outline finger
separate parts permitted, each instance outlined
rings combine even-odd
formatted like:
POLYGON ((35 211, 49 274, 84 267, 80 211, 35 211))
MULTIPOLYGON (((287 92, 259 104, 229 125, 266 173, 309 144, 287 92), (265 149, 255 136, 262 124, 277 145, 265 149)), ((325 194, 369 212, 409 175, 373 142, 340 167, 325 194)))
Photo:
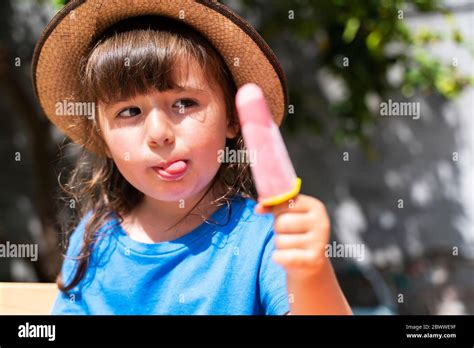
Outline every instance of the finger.
POLYGON ((297 209, 293 209, 295 205, 295 199, 292 199, 278 205, 274 205, 272 206, 268 205, 264 205, 260 202, 254 207, 254 211, 258 214, 266 214, 270 213, 276 216, 288 211, 296 211, 294 212, 301 211, 297 209))
POLYGON ((307 212, 315 208, 319 210, 325 209, 324 204, 320 201, 313 197, 301 194, 300 194, 295 197, 287 201, 276 206, 272 206, 272 213, 277 216, 285 212, 298 212, 302 213, 307 212))
POLYGON ((308 237, 304 234, 291 235, 285 234, 281 234, 283 235, 277 235, 275 238, 275 244, 276 248, 280 250, 289 249, 304 249, 308 247, 308 242, 309 244, 308 237))
POLYGON ((271 207, 272 213, 276 216, 286 212, 305 212, 308 210, 303 209, 303 208, 299 202, 301 202, 300 195, 297 196, 280 204, 271 207))
POLYGON ((276 233, 304 233, 310 230, 310 229, 314 229, 317 222, 313 214, 307 213, 287 213, 276 216, 273 228, 276 233))
POLYGON ((318 266, 323 262, 325 258, 324 254, 319 254, 314 251, 310 249, 285 249, 283 250, 275 250, 272 255, 272 259, 277 263, 281 265, 286 268, 314 268, 318 266))
POLYGON ((309 196, 300 194, 295 197, 280 204, 275 206, 264 206, 260 201, 255 207, 255 212, 261 214, 272 213, 275 217, 282 214, 286 212, 295 212, 303 213, 307 212, 311 210, 318 210, 323 215, 326 211, 324 204, 316 198, 309 196))

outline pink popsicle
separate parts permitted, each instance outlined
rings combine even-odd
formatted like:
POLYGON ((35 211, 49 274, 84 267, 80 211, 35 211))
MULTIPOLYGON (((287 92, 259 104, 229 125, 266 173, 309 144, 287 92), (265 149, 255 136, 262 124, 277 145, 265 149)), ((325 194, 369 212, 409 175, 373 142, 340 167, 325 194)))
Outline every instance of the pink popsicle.
POLYGON ((236 97, 236 105, 239 116, 244 141, 247 149, 249 158, 254 158, 254 163, 251 163, 251 170, 259 196, 259 201, 265 205, 276 205, 282 203, 298 194, 301 183, 300 179, 297 177, 278 127, 274 122, 262 91, 256 84, 250 83, 241 87, 238 91, 236 97))

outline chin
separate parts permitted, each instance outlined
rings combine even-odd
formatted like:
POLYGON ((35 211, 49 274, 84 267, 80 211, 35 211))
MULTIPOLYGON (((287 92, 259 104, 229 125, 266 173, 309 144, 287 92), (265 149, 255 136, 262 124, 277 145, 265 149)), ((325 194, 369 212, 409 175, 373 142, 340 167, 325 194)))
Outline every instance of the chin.
POLYGON ((206 185, 202 188, 195 185, 189 183, 182 185, 184 181, 178 181, 174 182, 168 182, 163 185, 161 185, 161 189, 150 190, 142 191, 147 196, 153 199, 166 202, 179 202, 180 200, 184 200, 184 202, 198 194, 208 185, 206 185))
POLYGON ((203 178, 201 177, 196 180, 196 176, 188 174, 179 180, 173 181, 165 181, 159 178, 157 178, 155 173, 152 173, 152 176, 143 178, 137 185, 132 185, 146 196, 157 201, 172 202, 178 202, 182 200, 186 201, 194 197, 207 189, 218 169, 218 167, 215 172, 211 172, 207 173, 208 178, 203 178))

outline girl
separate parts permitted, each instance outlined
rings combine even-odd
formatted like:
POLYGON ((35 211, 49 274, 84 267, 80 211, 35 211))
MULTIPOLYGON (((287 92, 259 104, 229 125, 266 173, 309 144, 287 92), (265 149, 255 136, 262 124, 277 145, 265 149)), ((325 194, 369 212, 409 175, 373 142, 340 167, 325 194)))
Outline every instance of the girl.
POLYGON ((259 206, 248 163, 236 161, 230 163, 220 160, 219 153, 245 150, 234 103, 237 88, 247 82, 256 82, 264 91, 277 123, 281 123, 287 106, 286 81, 276 57, 254 29, 226 7, 214 1, 117 1, 79 0, 70 3, 53 18, 40 39, 34 54, 33 74, 36 92, 46 115, 61 130, 83 147, 83 153, 64 189, 71 195, 78 223, 69 239, 66 257, 58 280, 59 292, 53 310, 55 314, 351 314, 350 309, 340 289, 329 261, 323 254, 329 238, 329 220, 323 204, 314 198, 300 194, 294 201, 271 208, 259 206), (57 103, 70 106, 70 114, 58 113, 57 103), (94 114, 85 112, 89 103, 94 104, 94 114))

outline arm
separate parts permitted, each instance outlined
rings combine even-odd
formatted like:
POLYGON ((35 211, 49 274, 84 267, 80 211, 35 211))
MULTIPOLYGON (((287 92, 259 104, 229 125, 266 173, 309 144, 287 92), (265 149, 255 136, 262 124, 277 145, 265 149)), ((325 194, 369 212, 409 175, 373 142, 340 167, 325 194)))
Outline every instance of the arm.
POLYGON ((293 303, 290 303, 291 311, 289 314, 300 315, 314 314, 325 315, 348 315, 353 314, 338 283, 331 264, 327 259, 319 274, 312 277, 305 278, 293 277, 288 273, 287 280, 288 293, 293 295, 293 303))

